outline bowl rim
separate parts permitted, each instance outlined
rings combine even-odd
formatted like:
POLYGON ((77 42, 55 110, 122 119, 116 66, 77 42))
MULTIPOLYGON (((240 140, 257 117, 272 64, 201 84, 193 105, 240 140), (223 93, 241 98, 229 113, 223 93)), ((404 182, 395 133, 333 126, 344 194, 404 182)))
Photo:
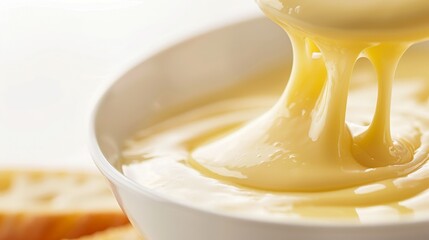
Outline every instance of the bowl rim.
POLYGON ((193 206, 173 199, 156 192, 145 187, 132 180, 121 173, 108 161, 101 150, 97 140, 96 127, 97 116, 101 105, 110 91, 118 82, 126 80, 126 75, 134 71, 140 66, 145 64, 152 59, 167 53, 173 49, 180 48, 181 46, 205 36, 219 32, 228 28, 236 28, 241 25, 250 24, 251 22, 262 21, 266 17, 253 17, 245 20, 235 21, 226 25, 209 29, 203 32, 181 40, 153 54, 138 60, 132 64, 130 68, 126 68, 123 72, 100 86, 95 92, 92 104, 90 104, 89 125, 89 150, 94 163, 98 169, 107 179, 115 184, 131 190, 139 194, 157 201, 162 202, 186 209, 186 211, 192 211, 237 221, 280 227, 311 228, 331 229, 358 230, 378 228, 391 228, 406 227, 412 225, 429 224, 429 218, 409 218, 397 220, 369 223, 363 223, 356 221, 340 221, 343 219, 325 221, 324 219, 319 220, 308 218, 302 220, 290 219, 277 220, 273 219, 244 216, 217 211, 206 208, 193 206))

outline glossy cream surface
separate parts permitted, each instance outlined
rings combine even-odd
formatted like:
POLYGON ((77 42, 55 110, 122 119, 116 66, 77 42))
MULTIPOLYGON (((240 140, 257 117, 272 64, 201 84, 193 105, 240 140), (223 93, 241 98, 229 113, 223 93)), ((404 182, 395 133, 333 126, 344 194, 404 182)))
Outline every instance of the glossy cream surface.
POLYGON ((330 1, 283 1, 262 0, 258 2, 265 13, 286 30, 290 37, 294 51, 293 66, 285 89, 281 95, 283 71, 270 71, 205 101, 194 104, 181 114, 164 114, 163 122, 144 130, 126 144, 123 154, 122 168, 125 174, 148 188, 190 204, 228 213, 273 219, 328 218, 358 220, 362 222, 387 221, 410 217, 423 218, 429 210, 427 192, 429 185, 429 166, 427 162, 429 151, 429 116, 426 112, 429 93, 427 88, 428 76, 423 70, 427 51, 412 51, 402 58, 409 47, 427 37, 427 32, 421 30, 427 26, 426 14, 429 3, 416 0, 411 8, 404 1, 394 0, 382 11, 382 1, 344 2, 330 1), (402 69, 395 82, 394 78, 399 62, 402 69), (370 14, 373 9, 387 13, 374 16, 370 14), (392 85, 396 88, 392 97, 392 85))
POLYGON ((425 0, 392 0, 388 1, 378 0, 363 0, 359 1, 347 0, 325 0, 321 1, 309 0, 256 0, 266 14, 281 25, 288 24, 305 31, 310 35, 325 35, 330 34, 334 39, 373 40, 375 38, 387 41, 398 40, 409 40, 413 41, 416 37, 421 38, 426 38, 429 27, 429 2, 425 0))

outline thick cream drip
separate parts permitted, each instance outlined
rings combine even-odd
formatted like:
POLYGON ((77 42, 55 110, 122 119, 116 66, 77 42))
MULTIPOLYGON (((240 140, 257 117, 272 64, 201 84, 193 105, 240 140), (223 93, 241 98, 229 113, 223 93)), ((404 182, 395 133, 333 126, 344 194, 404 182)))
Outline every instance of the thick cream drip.
MULTIPOLYGON (((291 39, 295 56, 291 78, 283 95, 270 111, 228 136, 196 149, 193 153, 191 162, 196 168, 220 178, 250 187, 279 191, 318 191, 333 190, 406 175, 419 168, 426 158, 413 158, 413 153, 420 145, 420 131, 414 131, 392 140, 390 125, 390 107, 392 84, 398 62, 403 54, 410 45, 408 41, 391 42, 379 41, 376 37, 371 41, 355 39, 340 39, 332 31, 321 35, 313 35, 313 28, 325 30, 324 14, 331 12, 332 8, 321 8, 318 14, 308 16, 303 13, 316 11, 318 4, 299 4, 300 13, 284 12, 284 7, 278 12, 272 13, 272 1, 259 0, 262 9, 269 8, 267 15, 279 23, 288 33, 291 39), (376 110, 371 123, 365 131, 353 136, 345 122, 349 84, 355 63, 360 56, 368 57, 375 68, 378 80, 378 96, 376 110), (291 15, 312 27, 307 28, 303 25, 298 28, 291 19, 291 15)), ((356 3, 342 5, 342 11, 335 16, 342 19, 344 24, 348 25, 349 12, 356 3)), ((420 39, 420 29, 415 29, 415 35, 406 37, 416 41, 420 39)), ((371 8, 373 3, 366 2, 361 5, 362 9, 371 8)), ((284 5, 303 1, 287 1, 278 1, 284 5)), ((363 31, 364 40, 374 36, 363 31)), ((380 19, 376 18, 367 20, 376 24, 380 19)), ((395 28, 384 30, 384 28, 378 31, 394 31, 395 28)), ((335 28, 339 32, 344 30, 335 28)), ((329 6, 329 2, 324 5, 329 6)))
MULTIPOLYGON (((402 95, 395 111, 391 114, 392 86, 397 66, 406 50, 414 43, 428 37, 429 31, 423 31, 429 23, 424 13, 429 5, 426 1, 418 1, 411 7, 403 1, 395 0, 388 6, 389 14, 369 15, 375 6, 380 7, 381 1, 365 1, 356 8, 358 2, 344 1, 332 8, 337 1, 324 2, 259 0, 259 4, 266 14, 288 32, 293 46, 294 55, 292 71, 286 88, 277 102, 263 114, 259 105, 265 101, 250 96, 253 101, 243 98, 243 102, 236 100, 204 107, 167 121, 143 132, 139 138, 130 142, 124 152, 123 169, 125 174, 147 187, 184 201, 188 199, 201 199, 197 205, 244 214, 266 215, 270 218, 333 217, 356 217, 361 220, 380 215, 383 221, 385 216, 415 215, 420 217, 429 211, 428 201, 429 175, 427 160, 429 153, 429 116, 424 113, 427 106, 421 103, 419 98, 427 99, 427 89, 422 93, 416 90, 408 90, 407 84, 423 84, 409 81, 401 86, 402 95), (374 70, 376 81, 377 97, 368 103, 367 95, 373 86, 366 84, 361 88, 350 87, 353 73, 368 74, 368 69, 355 71, 356 60, 363 57, 368 59, 374 70), (349 89, 356 98, 350 103, 349 89), (349 115, 353 116, 347 124, 345 118, 349 115), (376 106, 372 113, 371 104, 376 106)), ((408 59, 410 73, 423 66, 408 59)), ((268 78, 253 85, 261 90, 267 87, 268 78)), ((234 89, 236 93, 247 93, 244 85, 234 89)))

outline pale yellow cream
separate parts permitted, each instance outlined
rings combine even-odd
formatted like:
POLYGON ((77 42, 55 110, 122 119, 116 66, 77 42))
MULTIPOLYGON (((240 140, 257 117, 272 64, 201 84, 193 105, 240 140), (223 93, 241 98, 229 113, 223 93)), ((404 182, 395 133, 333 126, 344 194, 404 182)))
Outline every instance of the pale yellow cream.
MULTIPOLYGON (((207 171, 227 180, 251 187, 279 191, 320 191, 333 190, 406 175, 412 172, 426 160, 425 156, 413 157, 414 153, 420 146, 421 133, 417 130, 392 139, 390 127, 390 107, 392 83, 397 65, 402 55, 411 44, 408 40, 419 41, 422 37, 421 27, 414 27, 415 22, 404 17, 396 29, 389 19, 397 19, 392 17, 385 19, 378 15, 363 17, 362 14, 386 5, 378 1, 365 1, 361 3, 346 1, 337 4, 338 1, 321 1, 259 0, 260 7, 287 31, 291 39, 294 50, 294 66, 288 86, 280 99, 271 110, 232 134, 215 142, 200 147, 193 152, 191 161, 198 169, 207 171), (371 61, 376 71, 379 89, 376 109, 372 122, 365 131, 353 135, 345 122, 347 99, 350 80, 355 62, 363 55, 371 61), (402 27, 407 27, 408 34, 403 37, 399 33, 395 39, 385 40, 369 30, 376 28, 382 37, 384 31, 394 34, 398 31, 402 34, 402 27), (350 38, 342 35, 343 31, 352 31, 355 36, 350 38), (358 31, 349 29, 357 24, 358 31), (354 15, 356 11, 362 15, 354 15)), ((421 0, 412 7, 405 8, 405 1, 394 1, 387 6, 394 6, 388 12, 416 16, 421 8, 429 7, 429 2, 421 0)), ((429 24, 423 17, 418 26, 429 24)))
POLYGON ((273 107, 265 111, 275 95, 275 74, 254 80, 253 85, 266 95, 262 97, 251 88, 240 86, 232 91, 238 98, 222 102, 222 95, 211 105, 203 106, 180 116, 172 116, 163 123, 147 129, 126 145, 122 168, 124 173, 147 187, 187 202, 242 215, 257 215, 275 219, 311 217, 356 218, 363 222, 392 220, 404 217, 424 217, 428 212, 429 165, 427 161, 429 153, 429 117, 427 105, 429 76, 422 76, 423 80, 408 79, 425 66, 421 59, 429 52, 414 53, 404 60, 403 80, 398 82, 398 90, 391 114, 392 87, 396 68, 402 56, 411 45, 429 36, 429 2, 422 0, 406 1, 397 0, 387 3, 380 1, 335 1, 259 0, 258 2, 265 13, 287 31, 291 39, 294 52, 294 63, 286 89, 273 107), (363 56, 372 64, 355 68, 356 61, 363 56), (350 86, 353 74, 359 84, 350 86), (367 81, 372 78, 378 81, 367 81))

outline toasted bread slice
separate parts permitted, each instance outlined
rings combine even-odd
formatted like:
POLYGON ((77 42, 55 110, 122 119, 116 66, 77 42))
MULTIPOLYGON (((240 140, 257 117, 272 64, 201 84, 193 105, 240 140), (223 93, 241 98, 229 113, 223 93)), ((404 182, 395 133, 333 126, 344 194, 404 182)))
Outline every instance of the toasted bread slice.
POLYGON ((111 192, 105 179, 100 174, 50 171, 30 171, 16 170, 14 171, 0 171, 0 240, 56 240, 66 238, 75 238, 104 230, 110 227, 123 225, 129 222, 118 206, 111 192))
POLYGON ((139 236, 138 232, 130 225, 119 227, 109 229, 92 235, 83 237, 74 240, 144 240, 143 238, 139 236))

